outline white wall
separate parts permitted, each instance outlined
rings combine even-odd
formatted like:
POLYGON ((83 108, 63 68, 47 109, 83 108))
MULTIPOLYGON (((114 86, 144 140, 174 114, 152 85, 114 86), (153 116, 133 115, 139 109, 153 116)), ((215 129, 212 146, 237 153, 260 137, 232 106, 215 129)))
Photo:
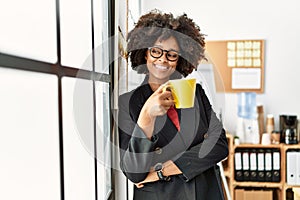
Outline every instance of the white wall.
MULTIPOLYGON (((265 93, 257 95, 257 101, 264 105, 265 116, 268 112, 275 115, 275 128, 278 128, 278 120, 280 114, 297 114, 299 119, 300 109, 300 94, 299 90, 300 82, 300 55, 298 55, 300 45, 300 41, 299 37, 300 33, 300 15, 298 9, 298 0, 272 1, 250 0, 252 1, 230 0, 225 1, 221 0, 188 0, 184 1, 178 0, 142 0, 142 14, 155 8, 167 12, 171 12, 175 15, 185 13, 195 21, 200 27, 203 32, 208 35, 206 40, 249 39, 264 39, 266 43, 265 50, 265 93)), ((224 126, 230 132, 234 133, 237 111, 237 98, 236 94, 231 93, 225 95, 225 107, 223 111, 224 126)))

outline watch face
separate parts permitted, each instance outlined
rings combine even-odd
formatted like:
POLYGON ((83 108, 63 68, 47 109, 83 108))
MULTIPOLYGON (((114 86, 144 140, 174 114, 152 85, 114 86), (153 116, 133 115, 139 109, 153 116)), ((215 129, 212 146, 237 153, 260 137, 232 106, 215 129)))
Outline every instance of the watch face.
POLYGON ((158 171, 162 170, 163 166, 162 163, 157 163, 154 167, 155 172, 156 171, 158 171))

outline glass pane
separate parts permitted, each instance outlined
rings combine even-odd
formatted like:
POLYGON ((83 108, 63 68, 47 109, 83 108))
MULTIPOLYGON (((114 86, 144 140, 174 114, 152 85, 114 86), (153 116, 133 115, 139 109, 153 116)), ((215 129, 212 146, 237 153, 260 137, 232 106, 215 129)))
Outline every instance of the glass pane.
POLYGON ((0 101, 0 120, 1 124, 0 129, 0 149, 1 167, 0 174, 0 199, 22 199, 39 200, 43 199, 48 200, 60 200, 60 173, 59 150, 58 106, 58 82, 56 76, 18 70, 6 69, 0 67, 0 92, 1 96, 0 101))
POLYGON ((92 70, 91 53, 92 55, 92 46, 91 7, 91 1, 81 0, 74 1, 72 0, 60 0, 60 10, 61 22, 60 26, 61 30, 61 59, 62 65, 82 69, 88 70, 92 70))
POLYGON ((64 163, 65 193, 65 200, 95 200, 95 171, 94 162, 94 142, 93 115, 94 111, 93 100, 93 86, 92 81, 72 78, 66 78, 64 77, 62 81, 63 97, 63 119, 64 163))
POLYGON ((28 58, 53 63, 57 62, 57 55, 56 46, 57 42, 56 35, 56 9, 55 1, 51 0, 44 0, 42 1, 38 0, 6 0, 1 2, 0 11, 0 25, 1 29, 0 34, 0 52, 28 58))
POLYGON ((94 39, 95 53, 95 66, 96 72, 109 74, 109 53, 108 46, 110 41, 108 37, 108 9, 107 1, 99 0, 94 0, 94 33, 95 41, 94 39))
POLYGON ((97 151, 98 173, 98 193, 99 199, 107 199, 111 191, 111 150, 112 145, 110 141, 111 134, 110 129, 111 131, 110 122, 110 108, 109 104, 110 100, 109 88, 109 84, 101 82, 96 82, 96 89, 95 87, 96 95, 96 117, 97 147, 97 151))

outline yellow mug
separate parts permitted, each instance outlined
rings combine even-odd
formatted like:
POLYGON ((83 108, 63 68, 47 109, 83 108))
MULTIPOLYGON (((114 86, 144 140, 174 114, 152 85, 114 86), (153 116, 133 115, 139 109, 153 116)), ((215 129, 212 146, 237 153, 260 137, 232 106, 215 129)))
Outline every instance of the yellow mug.
POLYGON ((174 80, 169 80, 166 85, 165 90, 170 90, 174 99, 176 108, 190 108, 194 106, 195 93, 196 85, 196 79, 178 79, 174 80))

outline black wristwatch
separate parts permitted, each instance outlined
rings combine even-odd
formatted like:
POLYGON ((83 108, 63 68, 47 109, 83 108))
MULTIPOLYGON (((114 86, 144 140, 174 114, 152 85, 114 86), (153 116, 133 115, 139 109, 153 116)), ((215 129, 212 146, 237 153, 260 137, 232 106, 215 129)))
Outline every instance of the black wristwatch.
POLYGON ((165 181, 169 181, 170 179, 170 177, 168 176, 164 176, 163 173, 163 164, 161 163, 157 163, 154 167, 154 169, 157 173, 159 180, 165 181))

